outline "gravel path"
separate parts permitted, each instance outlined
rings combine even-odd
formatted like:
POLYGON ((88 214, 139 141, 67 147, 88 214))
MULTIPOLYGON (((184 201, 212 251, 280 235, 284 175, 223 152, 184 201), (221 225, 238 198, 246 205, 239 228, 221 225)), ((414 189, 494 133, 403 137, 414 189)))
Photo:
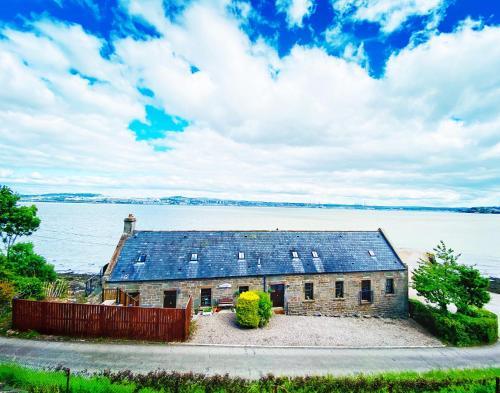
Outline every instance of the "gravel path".
POLYGON ((269 346, 331 346, 364 347, 409 346, 442 346, 441 342, 427 333, 417 324, 412 320, 373 318, 346 318, 274 315, 271 319, 269 325, 262 329, 241 329, 236 325, 234 313, 219 313, 209 316, 199 316, 196 321, 196 331, 189 343, 198 344, 260 345, 269 346))

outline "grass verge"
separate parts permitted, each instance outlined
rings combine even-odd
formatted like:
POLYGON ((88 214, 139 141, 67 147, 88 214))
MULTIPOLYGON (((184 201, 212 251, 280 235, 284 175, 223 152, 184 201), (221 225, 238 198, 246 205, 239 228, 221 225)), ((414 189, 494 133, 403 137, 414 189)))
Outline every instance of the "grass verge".
MULTIPOLYGON (((435 371, 423 373, 410 372, 390 373, 344 377, 322 376, 298 377, 276 377, 269 375, 257 380, 249 380, 224 376, 207 376, 199 374, 157 371, 146 374, 135 374, 129 371, 113 373, 105 371, 97 375, 74 375, 70 376, 69 393, 151 393, 155 392, 196 393, 208 392, 213 393, 271 393, 284 392, 288 393, 329 392, 403 392, 407 393, 418 392, 458 392, 491 393, 495 392, 495 377, 500 376, 500 368, 435 371)), ((63 370, 44 371, 31 369, 14 364, 0 364, 0 381, 10 386, 30 392, 43 393, 58 393, 66 392, 67 378, 63 370)))

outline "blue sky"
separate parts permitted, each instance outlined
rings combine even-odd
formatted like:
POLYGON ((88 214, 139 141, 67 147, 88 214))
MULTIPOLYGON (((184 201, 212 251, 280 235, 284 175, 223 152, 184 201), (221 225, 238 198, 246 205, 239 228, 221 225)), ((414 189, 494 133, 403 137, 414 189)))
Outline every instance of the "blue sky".
POLYGON ((497 1, 447 0, 304 0, 248 1, 14 0, 0 4, 0 149, 4 152, 0 167, 0 181, 23 193, 54 192, 92 192, 128 196, 166 196, 175 194, 261 200, 449 206, 496 205, 500 203, 500 38, 500 5, 497 1))

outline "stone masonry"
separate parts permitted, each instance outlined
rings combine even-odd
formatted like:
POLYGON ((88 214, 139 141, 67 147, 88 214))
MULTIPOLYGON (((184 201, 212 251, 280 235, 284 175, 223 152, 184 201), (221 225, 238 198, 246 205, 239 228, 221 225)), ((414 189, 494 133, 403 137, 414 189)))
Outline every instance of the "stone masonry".
POLYGON ((140 292, 140 306, 147 307, 163 307, 164 295, 165 291, 175 290, 177 294, 177 300, 176 307, 180 308, 185 307, 190 296, 193 297, 195 310, 200 306, 202 288, 211 288, 212 305, 217 305, 219 298, 233 297, 238 291, 240 286, 248 286, 250 290, 268 290, 271 284, 284 284, 284 308, 286 313, 290 315, 309 315, 342 316, 360 315, 379 316, 406 317, 408 304, 408 278, 407 271, 385 271, 335 274, 331 273, 304 275, 293 275, 258 277, 250 277, 186 280, 170 280, 145 282, 105 283, 105 288, 120 288, 127 292, 140 292), (360 300, 361 281, 369 279, 373 293, 372 302, 360 300), (335 298, 335 281, 344 281, 344 298, 335 298), (312 300, 306 300, 304 287, 305 283, 313 283, 314 296, 312 300), (385 293, 387 279, 393 279, 394 285, 394 294, 385 293))

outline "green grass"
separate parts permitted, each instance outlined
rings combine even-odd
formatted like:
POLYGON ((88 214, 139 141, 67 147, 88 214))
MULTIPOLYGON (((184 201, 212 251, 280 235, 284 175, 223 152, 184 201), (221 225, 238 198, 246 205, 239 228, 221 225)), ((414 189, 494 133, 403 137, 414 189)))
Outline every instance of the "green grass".
MULTIPOLYGON (((196 374, 181 374, 173 372, 156 371, 146 374, 133 374, 129 370, 115 373, 105 372, 98 375, 70 375, 70 393, 150 393, 156 392, 199 393, 229 393, 246 392, 251 393, 282 392, 286 393, 349 392, 388 392, 390 386, 393 392, 436 392, 445 393, 458 392, 495 393, 495 377, 500 375, 500 368, 483 369, 436 371, 422 373, 410 372, 390 373, 344 377, 323 376, 301 377, 275 377, 271 375, 253 381, 225 376, 207 376, 196 374)), ((44 371, 31 369, 14 364, 0 364, 0 381, 13 387, 35 393, 53 393, 66 392, 66 377, 64 371, 44 371)))

